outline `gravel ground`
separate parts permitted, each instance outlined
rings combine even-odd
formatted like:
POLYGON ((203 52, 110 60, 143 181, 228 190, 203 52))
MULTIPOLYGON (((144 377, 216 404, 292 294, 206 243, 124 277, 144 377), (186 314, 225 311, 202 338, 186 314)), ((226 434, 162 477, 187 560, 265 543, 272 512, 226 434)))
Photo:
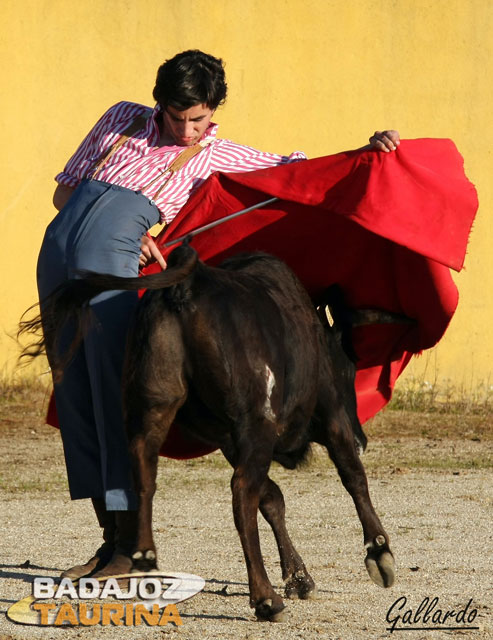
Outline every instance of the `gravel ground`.
MULTIPOLYGON (((207 581, 204 590, 195 597, 177 605, 183 625, 123 627, 113 626, 63 628, 17 625, 4 614, 12 604, 30 594, 33 576, 54 576, 71 564, 89 557, 100 541, 88 501, 70 502, 66 492, 60 440, 56 430, 43 426, 41 418, 27 416, 25 420, 1 424, 2 456, 0 475, 3 491, 1 506, 2 538, 0 564, 0 640, 83 638, 162 638, 164 634, 188 640, 332 639, 364 640, 390 637, 386 613, 398 597, 407 597, 406 609, 416 609, 425 597, 439 598, 438 609, 458 611, 472 599, 469 610, 478 610, 473 624, 480 630, 411 631, 404 636, 413 640, 453 637, 493 638, 493 532, 492 523, 493 497, 492 442, 482 439, 434 441, 427 439, 373 439, 364 458, 373 502, 390 537, 397 567, 396 583, 387 591, 372 584, 365 570, 361 528, 352 502, 344 490, 330 461, 317 449, 309 466, 293 472, 274 466, 271 475, 280 485, 286 498, 288 529, 318 587, 318 599, 311 601, 289 601, 284 623, 258 623, 248 605, 248 589, 243 555, 232 518, 229 486, 230 472, 219 453, 189 463, 161 460, 154 521, 161 570, 198 574, 207 581)), ((277 551, 271 531, 260 517, 261 542, 267 570, 276 589, 283 589, 277 551)))

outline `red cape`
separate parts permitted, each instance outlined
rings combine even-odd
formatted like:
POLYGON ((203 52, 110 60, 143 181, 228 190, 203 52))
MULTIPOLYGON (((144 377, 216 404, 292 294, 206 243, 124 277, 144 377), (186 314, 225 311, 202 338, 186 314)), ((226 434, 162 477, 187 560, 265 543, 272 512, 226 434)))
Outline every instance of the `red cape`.
MULTIPOLYGON (((458 293, 449 268, 459 271, 463 265, 468 237, 478 204, 475 188, 465 176, 461 157, 452 141, 444 139, 403 140, 396 152, 352 151, 252 172, 236 174, 215 173, 192 196, 176 218, 157 237, 158 246, 221 217, 275 196, 281 200, 265 208, 259 209, 197 235, 192 242, 202 260, 215 265, 230 255, 245 251, 266 251, 284 260, 297 274, 315 301, 331 285, 336 283, 342 288, 346 303, 353 309, 374 308, 405 315, 416 320, 416 324, 383 324, 353 328, 353 342, 358 358, 356 385, 359 419, 364 423, 389 401, 396 380, 413 355, 436 344, 444 333, 457 306, 458 293)), ((182 436, 179 425, 174 424, 161 453, 169 457, 186 458, 209 453, 211 449, 182 436)), ((52 400, 48 417, 50 425, 57 421, 52 400)), ((159 268, 152 264, 145 273, 155 272, 159 268)), ((165 258, 172 248, 163 250, 165 258)))

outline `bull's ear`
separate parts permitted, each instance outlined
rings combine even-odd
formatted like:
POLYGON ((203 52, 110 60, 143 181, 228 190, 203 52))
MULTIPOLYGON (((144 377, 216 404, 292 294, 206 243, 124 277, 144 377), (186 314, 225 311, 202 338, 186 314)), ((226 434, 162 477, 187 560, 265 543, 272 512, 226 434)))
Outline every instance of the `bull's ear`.
POLYGON ((335 318, 333 306, 325 305, 321 305, 317 307, 317 313, 326 332, 330 333, 331 337, 339 346, 348 358, 355 364, 358 358, 352 344, 352 331, 351 314, 348 310, 343 312, 340 306, 335 312, 335 318))
POLYGON ((323 313, 327 318, 327 325, 331 327, 332 334, 343 348, 347 356, 354 362, 356 362, 356 354, 353 348, 352 341, 353 317, 353 312, 346 303, 343 290, 338 284, 333 284, 324 291, 320 299, 321 302, 320 307, 324 309, 323 313))
POLYGON ((317 307, 317 313, 326 331, 342 346, 342 334, 343 332, 341 326, 335 320, 332 314, 331 308, 327 305, 324 305, 317 307))

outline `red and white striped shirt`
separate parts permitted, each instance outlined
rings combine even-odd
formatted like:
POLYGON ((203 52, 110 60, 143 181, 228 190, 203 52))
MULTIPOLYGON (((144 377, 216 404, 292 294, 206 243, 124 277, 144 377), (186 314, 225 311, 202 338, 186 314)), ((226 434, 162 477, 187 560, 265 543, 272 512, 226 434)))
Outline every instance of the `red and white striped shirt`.
POLYGON ((230 172, 252 171, 307 158, 302 152, 295 152, 288 156, 267 153, 223 139, 215 138, 218 126, 211 122, 202 139, 211 138, 210 142, 201 152, 190 159, 169 181, 158 194, 159 188, 170 176, 165 171, 185 148, 177 145, 159 147, 160 134, 156 119, 161 116, 162 108, 159 104, 153 110, 143 105, 127 102, 120 102, 109 109, 99 120, 83 141, 62 172, 54 178, 60 184, 76 187, 83 178, 90 177, 94 166, 103 153, 116 142, 129 125, 140 115, 150 115, 144 128, 126 141, 109 159, 95 177, 99 180, 124 187, 135 191, 139 190, 156 204, 161 213, 161 220, 169 223, 188 200, 190 194, 202 184, 208 176, 215 171, 230 172))

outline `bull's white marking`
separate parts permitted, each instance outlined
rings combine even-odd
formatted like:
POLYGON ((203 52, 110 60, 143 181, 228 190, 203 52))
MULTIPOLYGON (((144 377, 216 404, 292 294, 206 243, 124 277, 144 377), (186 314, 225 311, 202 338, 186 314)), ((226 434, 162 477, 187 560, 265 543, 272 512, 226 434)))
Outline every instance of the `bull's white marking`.
POLYGON ((272 408, 271 402, 271 398, 273 390, 276 384, 275 375, 267 364, 265 366, 266 388, 266 398, 264 406, 264 413, 265 417, 272 421, 276 421, 276 416, 272 408))

